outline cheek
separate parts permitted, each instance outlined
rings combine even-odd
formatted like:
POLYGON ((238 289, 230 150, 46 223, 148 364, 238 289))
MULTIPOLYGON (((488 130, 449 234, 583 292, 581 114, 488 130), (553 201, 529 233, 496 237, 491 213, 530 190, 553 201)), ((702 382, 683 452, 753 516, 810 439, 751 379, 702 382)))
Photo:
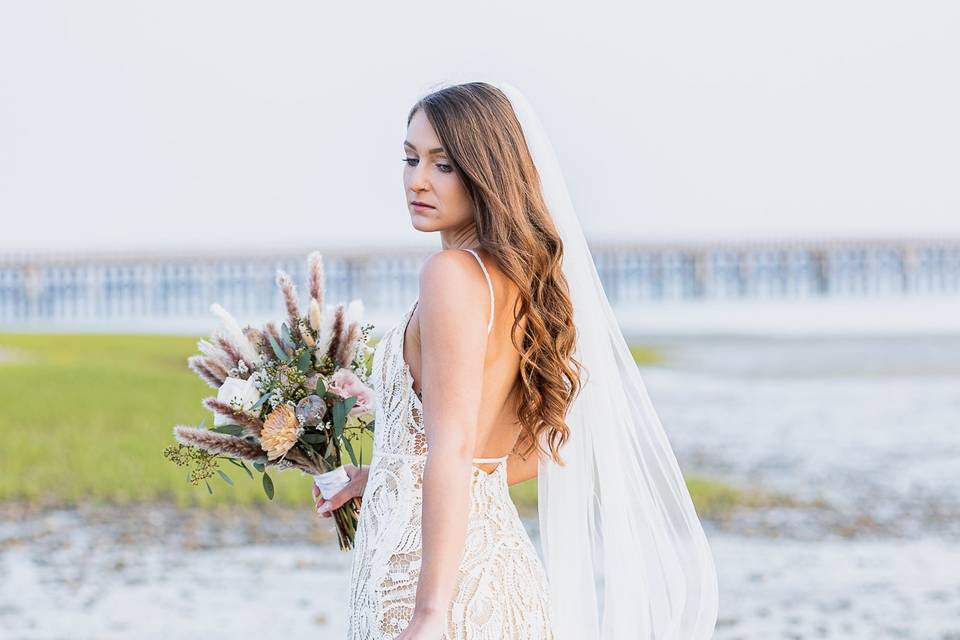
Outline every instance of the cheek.
POLYGON ((443 200, 448 205, 451 212, 455 211, 458 217, 463 218, 472 217, 472 208, 470 202, 469 196, 462 181, 458 176, 451 174, 444 179, 443 200))

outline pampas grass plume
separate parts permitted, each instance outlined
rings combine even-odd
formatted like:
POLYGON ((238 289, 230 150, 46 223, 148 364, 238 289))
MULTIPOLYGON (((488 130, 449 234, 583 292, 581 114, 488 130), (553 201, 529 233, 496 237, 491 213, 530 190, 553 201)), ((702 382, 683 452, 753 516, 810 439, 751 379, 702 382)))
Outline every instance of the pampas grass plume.
POLYGON ((200 363, 214 375, 214 376, 222 381, 228 377, 228 371, 221 365, 219 361, 208 357, 196 356, 200 358, 200 363))
POLYGON ((353 300, 348 304, 347 311, 347 321, 361 323, 365 309, 362 299, 358 298, 353 300))
MULTIPOLYGON (((313 251, 308 255, 309 275, 309 285, 311 298, 317 301, 319 308, 322 308, 324 292, 323 290, 324 282, 324 270, 322 256, 319 251, 313 251)), ((314 331, 318 328, 314 326, 314 331)))
POLYGON ((316 332, 319 332, 321 321, 321 308, 320 304, 316 298, 312 298, 310 302, 309 316, 311 328, 316 332))
MULTIPOLYGON (((236 367, 243 358, 238 348, 225 336, 219 332, 215 332, 213 337, 221 348, 229 358, 230 364, 229 368, 236 367)), ((249 362, 247 364, 252 372, 253 368, 249 362)))
POLYGON ((245 460, 254 462, 263 460, 265 454, 259 445, 239 437, 203 429, 178 425, 173 428, 174 438, 181 444, 198 447, 210 453, 227 455, 245 460))
POLYGON ((211 370, 204 365, 203 360, 201 356, 194 355, 187 358, 188 367, 196 373, 211 387, 217 389, 223 384, 223 379, 214 374, 211 370))
POLYGON ((338 303, 333 314, 333 322, 330 331, 330 335, 329 344, 326 353, 332 359, 337 357, 341 342, 345 337, 340 334, 344 333, 345 309, 343 303, 338 303))
POLYGON ((197 342, 197 347, 201 354, 212 360, 216 361, 224 370, 228 370, 237 364, 231 363, 228 355, 219 347, 204 339, 202 339, 197 342))
POLYGON ((203 405, 210 410, 214 412, 236 420, 237 423, 245 427, 255 435, 259 435, 263 428, 263 422, 256 416, 248 412, 238 410, 226 403, 220 401, 213 397, 203 399, 203 405))
POLYGON ((337 356, 337 360, 343 367, 348 367, 353 359, 358 340, 360 339, 360 324, 354 321, 344 333, 340 342, 337 356))
POLYGON ((317 338, 316 353, 318 358, 329 351, 329 347, 332 339, 336 313, 336 307, 328 305, 321 317, 317 334, 317 338))
POLYGON ((299 327, 300 315, 297 300, 296 288, 290 277, 285 271, 277 269, 276 283, 281 289, 288 315, 288 326, 292 336, 299 339, 299 327))
POLYGON ((218 303, 213 303, 210 307, 211 311, 220 318, 227 331, 227 334, 239 351, 241 355, 248 365, 254 365, 258 363, 259 357, 259 353, 237 322, 229 312, 218 303))

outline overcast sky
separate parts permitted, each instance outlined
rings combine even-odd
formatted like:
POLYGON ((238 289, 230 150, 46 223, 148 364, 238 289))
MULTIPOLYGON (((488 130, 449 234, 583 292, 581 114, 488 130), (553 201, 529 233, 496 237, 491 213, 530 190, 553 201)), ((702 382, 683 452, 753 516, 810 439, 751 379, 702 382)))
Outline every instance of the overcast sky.
POLYGON ((291 2, 113 1, 59 2, 0 0, 0 250, 77 248, 88 249, 351 247, 385 243, 439 246, 439 236, 420 234, 410 226, 401 180, 405 115, 417 97, 439 82, 500 78, 524 90, 551 134, 588 237, 606 239, 960 235, 960 2, 776 1, 573 3, 545 2, 291 2))

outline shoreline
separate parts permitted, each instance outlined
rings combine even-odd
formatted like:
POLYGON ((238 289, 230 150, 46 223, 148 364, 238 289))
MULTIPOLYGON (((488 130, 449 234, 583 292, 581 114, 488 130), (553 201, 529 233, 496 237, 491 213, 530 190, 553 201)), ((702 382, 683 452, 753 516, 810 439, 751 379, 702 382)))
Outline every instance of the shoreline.
MULTIPOLYGON (((24 519, 14 520, 16 507, 0 504, 0 623, 11 640, 106 640, 132 637, 163 640, 194 638, 201 634, 241 637, 267 620, 282 620, 289 637, 342 637, 345 633, 351 552, 340 552, 330 522, 305 509, 273 506, 202 509, 145 505, 24 510, 24 519)), ((717 566, 722 594, 715 640, 749 637, 839 637, 867 640, 897 630, 901 638, 951 637, 960 631, 955 613, 960 603, 960 586, 950 568, 960 561, 960 546, 929 535, 909 539, 881 537, 803 539, 745 535, 717 529, 710 521, 703 522, 717 566)), ((534 520, 523 520, 529 531, 539 552, 534 520)))

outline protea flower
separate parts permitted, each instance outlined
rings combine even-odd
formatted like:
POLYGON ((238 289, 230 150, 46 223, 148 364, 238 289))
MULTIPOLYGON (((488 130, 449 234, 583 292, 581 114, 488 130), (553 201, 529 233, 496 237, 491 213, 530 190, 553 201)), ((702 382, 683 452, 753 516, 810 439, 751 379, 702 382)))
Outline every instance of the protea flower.
POLYGON ((279 405, 266 417, 260 436, 262 449, 267 452, 267 457, 270 461, 284 456, 293 446, 303 430, 296 416, 294 408, 285 403, 279 405))

